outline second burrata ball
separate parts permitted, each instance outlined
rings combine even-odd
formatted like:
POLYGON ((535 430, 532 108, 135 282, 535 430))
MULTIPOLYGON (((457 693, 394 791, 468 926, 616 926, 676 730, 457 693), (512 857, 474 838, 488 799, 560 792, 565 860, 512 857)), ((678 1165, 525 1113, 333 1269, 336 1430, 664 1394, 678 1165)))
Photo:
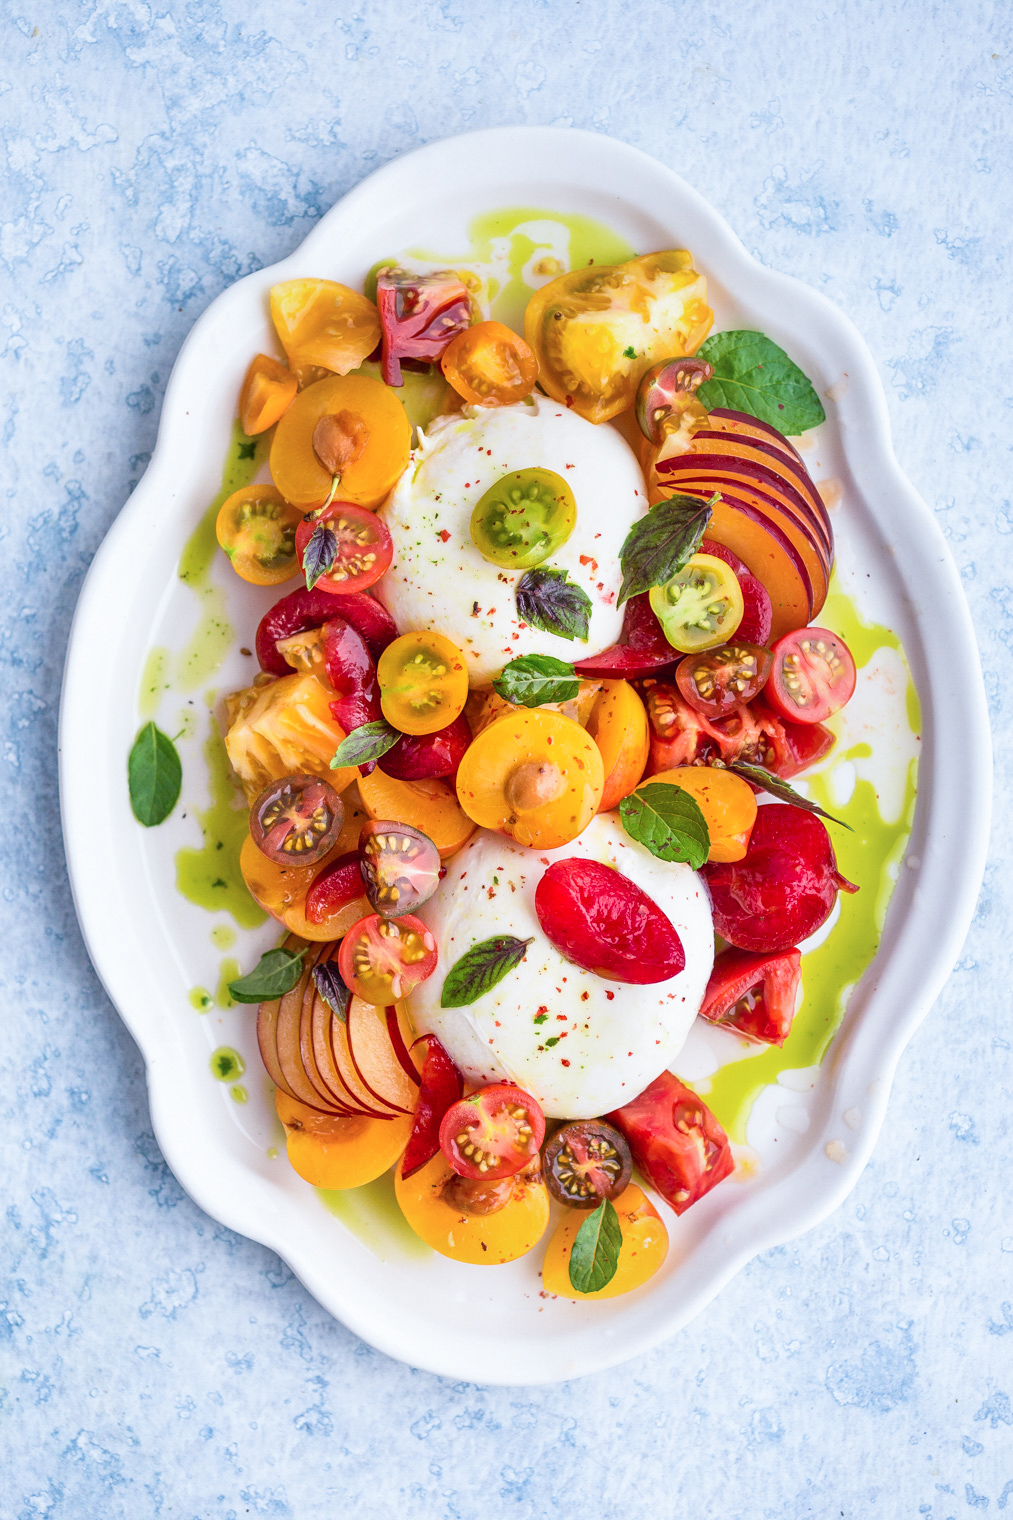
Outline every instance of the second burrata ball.
POLYGON ((616 815, 599 814, 575 841, 557 850, 535 851, 491 831, 481 830, 447 864, 447 875, 435 896, 417 911, 435 937, 440 959, 435 973, 412 992, 408 1007, 417 1032, 435 1034, 470 1084, 511 1081, 536 1097, 548 1117, 587 1118, 607 1113, 632 1100, 675 1060, 697 1015, 713 964, 714 942, 709 898, 701 878, 686 865, 662 862, 626 835, 616 815), (686 965, 679 974, 658 984, 636 985, 610 980, 568 962, 541 929, 535 908, 535 891, 547 865, 573 856, 593 859, 616 869, 642 889, 666 914, 682 939, 686 965), (523 961, 470 1005, 443 1009, 440 998, 448 971, 472 947, 498 935, 530 940, 523 961))
POLYGON ((624 616, 616 602, 622 581, 618 554, 631 526, 647 509, 643 478, 632 450, 613 427, 594 425, 544 396, 536 395, 523 402, 499 409, 468 407, 461 413, 438 419, 420 439, 411 461, 380 513, 394 540, 394 561, 374 590, 403 631, 436 630, 451 639, 464 653, 471 686, 488 685, 510 659, 538 653, 570 661, 596 655, 618 640, 624 616), (544 568, 562 570, 591 600, 588 642, 571 641, 525 624, 517 613, 514 590, 525 571, 504 569, 482 556, 471 535, 471 516, 481 497, 505 475, 532 468, 551 471, 566 481, 576 502, 576 523, 568 539, 544 560, 544 568))

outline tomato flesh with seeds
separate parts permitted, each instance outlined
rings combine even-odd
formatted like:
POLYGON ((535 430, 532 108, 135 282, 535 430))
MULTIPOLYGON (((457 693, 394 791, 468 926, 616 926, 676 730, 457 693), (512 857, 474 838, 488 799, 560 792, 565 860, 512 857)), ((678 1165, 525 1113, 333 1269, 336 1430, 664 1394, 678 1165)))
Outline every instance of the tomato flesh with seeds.
POLYGON ((394 778, 408 781, 455 776, 463 758, 472 741, 471 729, 462 713, 450 724, 434 733, 422 735, 404 735, 378 762, 380 769, 394 778))
POLYGON ((542 930, 565 958, 605 979, 640 985, 664 982, 682 972, 686 961, 680 936, 666 914, 640 887, 608 866, 594 860, 571 858, 556 862, 543 873, 535 892, 535 909, 542 930))
POLYGON ((419 1094, 415 1109, 412 1129, 402 1162, 401 1175, 406 1178, 428 1163, 440 1149, 440 1126, 447 1111, 462 1097, 463 1077, 436 1036, 423 1036, 426 1046, 422 1070, 419 1094))
POLYGON ((676 683, 684 699, 697 711, 710 718, 720 718, 749 702, 763 686, 770 672, 772 661, 770 651, 742 640, 735 640, 699 655, 692 655, 680 662, 676 672, 676 683))
POLYGON ((280 599, 261 619, 256 636, 256 654, 262 669, 277 676, 288 676, 293 668, 276 647, 280 640, 320 627, 330 619, 341 617, 361 634, 373 659, 377 660, 383 651, 397 636, 397 626, 389 612, 369 594, 348 593, 338 596, 318 585, 311 590, 300 587, 280 599))
POLYGON ((405 734, 422 735, 436 732, 448 726, 463 711, 469 692, 468 675, 461 652, 449 639, 439 633, 419 631, 402 634, 384 652, 377 665, 383 716, 405 734))
POLYGON ((800 951, 794 947, 784 952, 764 955, 733 948, 723 951, 716 957, 699 1015, 708 1021, 732 1031, 755 1043, 782 1046, 790 1031, 795 1014, 800 978, 800 951))
POLYGON ((786 635, 773 646, 773 667, 765 691, 765 698, 779 715, 796 723, 820 723, 850 701, 856 682, 856 670, 853 658, 843 639, 824 628, 804 627, 786 635))
POLYGON ((714 930, 737 948, 765 953, 786 952, 819 929, 832 912, 839 890, 858 890, 840 875, 829 833, 818 817, 787 804, 770 804, 759 808, 745 857, 737 862, 705 865, 703 871, 712 897, 714 930))
POLYGON ((315 584, 336 595, 365 591, 379 580, 389 567, 393 556, 393 541, 385 523, 369 510, 344 502, 334 502, 317 514, 311 513, 299 523, 295 533, 295 544, 300 566, 304 571, 308 545, 324 555, 325 573, 317 577, 315 584))
POLYGON ((379 1006, 387 1006, 405 997, 434 971, 438 957, 433 935, 422 922, 408 914, 397 920, 386 920, 377 913, 362 919, 350 929, 342 940, 338 958, 340 972, 347 986, 364 1001, 379 1006))
POLYGON ((249 583, 266 586, 280 584, 294 576, 297 570, 295 539, 303 517, 299 509, 286 502, 273 486, 255 485, 236 491, 222 506, 216 520, 216 535, 220 546, 238 575, 249 583))
POLYGON ((700 1097, 670 1072, 664 1072, 631 1103, 606 1116, 627 1138, 636 1164, 679 1216, 734 1170, 730 1144, 720 1124, 700 1097))
POLYGON ((341 830, 344 818, 344 808, 339 796, 325 780, 311 775, 295 775, 273 782, 258 795, 250 809, 250 833, 256 845, 267 858, 281 864, 312 864, 322 859, 332 848, 341 830))
POLYGON ((373 909, 383 918, 394 919, 412 912, 432 897, 440 881, 442 866, 438 849, 431 839, 420 830, 405 824, 387 821, 370 821, 364 824, 360 835, 359 856, 362 883, 373 909))
POLYGON ((684 653, 715 647, 731 637, 738 629, 744 610, 743 597, 737 576, 731 568, 715 556, 697 553, 664 584, 653 588, 649 593, 650 604, 660 622, 666 638, 672 647, 684 653))
POLYGON ((632 1173, 632 1158, 629 1145, 620 1131, 602 1120, 590 1120, 565 1124, 553 1137, 545 1148, 543 1167, 546 1184, 551 1194, 560 1202, 573 1208, 588 1209, 595 1207, 605 1198, 614 1199, 626 1188, 632 1173))
POLYGON ((537 379, 537 362, 533 351, 525 341, 501 323, 494 321, 479 322, 451 339, 441 358, 441 369, 448 382, 467 403, 493 407, 508 405, 521 400, 532 392, 537 379))
POLYGON ((450 1167, 463 1178, 494 1180, 520 1172, 537 1154, 545 1134, 544 1113, 534 1097, 512 1084, 499 1083, 490 1085, 456 1102, 445 1115, 440 1126, 440 1146, 450 1167))

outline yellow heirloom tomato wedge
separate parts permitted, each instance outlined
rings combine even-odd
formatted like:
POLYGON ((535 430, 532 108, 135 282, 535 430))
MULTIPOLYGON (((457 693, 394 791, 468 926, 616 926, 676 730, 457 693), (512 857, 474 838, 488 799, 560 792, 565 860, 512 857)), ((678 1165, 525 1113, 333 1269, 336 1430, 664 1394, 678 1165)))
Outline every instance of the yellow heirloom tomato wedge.
POLYGON ((587 826, 600 804, 604 782, 602 755, 593 739, 576 721, 559 713, 538 709, 519 709, 490 723, 469 746, 457 772, 457 794, 462 808, 477 824, 500 831, 533 848, 552 849, 570 842, 587 826))
POLYGON ((382 711, 387 721, 404 733, 412 735, 430 734, 446 727, 460 715, 468 698, 469 684, 463 654, 449 639, 439 633, 420 631, 402 634, 383 651, 377 666, 382 711))
POLYGON ((686 766, 671 769, 651 776, 645 784, 662 783, 673 784, 688 792, 698 804, 707 824, 710 836, 709 862, 733 862, 745 858, 752 828, 758 812, 756 798, 748 783, 740 776, 729 770, 710 766, 686 766))
POLYGON ((384 1119, 361 1117, 342 1118, 310 1108, 276 1088, 275 1097, 276 1112, 285 1129, 288 1158, 294 1170, 306 1181, 319 1188, 337 1190, 359 1187, 383 1175, 403 1152, 411 1132, 412 1117, 407 1115, 384 1119))
POLYGON ((269 782, 289 775, 307 773, 325 778, 338 794, 358 776, 355 766, 330 770, 330 761, 346 733, 332 717, 329 704, 334 695, 313 675, 295 673, 234 694, 227 701, 229 724, 224 743, 232 766, 251 802, 269 782))
POLYGON ((311 384, 296 397, 279 423, 271 446, 270 467, 274 483, 286 499, 304 510, 320 507, 336 491, 341 501, 373 509, 382 503, 409 462, 412 429, 404 407, 394 391, 370 376, 351 374, 326 378, 311 384))
POLYGON ((584 1211, 570 1210, 553 1235, 547 1250, 542 1270, 544 1290, 559 1296, 576 1300, 609 1298, 619 1296, 643 1285, 661 1268, 668 1253, 668 1235, 666 1227, 654 1206, 638 1186, 631 1183, 614 1202, 622 1235, 622 1244, 616 1273, 606 1287, 584 1294, 572 1286, 569 1275, 570 1255, 578 1232, 588 1216, 584 1211))
POLYGON ((271 314, 279 338, 293 367, 316 366, 339 375, 346 374, 366 360, 379 343, 381 333, 379 317, 375 304, 362 294, 337 282, 321 279, 299 279, 274 285, 270 297, 271 314))
POLYGON ((479 1265, 496 1265, 515 1260, 530 1251, 546 1231, 549 1215, 549 1195, 539 1175, 521 1172, 492 1183, 475 1184, 453 1172, 441 1150, 423 1167, 405 1180, 400 1165, 395 1174, 396 1198, 407 1221, 416 1234, 440 1254, 462 1262, 479 1265))
POLYGON ((258 354, 252 362, 246 374, 239 398, 239 414, 243 431, 249 436, 260 434, 275 424, 282 416, 295 397, 298 387, 297 377, 284 365, 270 355, 258 354))
POLYGON ((706 281, 692 266, 692 257, 687 251, 667 251, 640 257, 615 266, 594 266, 566 273, 546 285, 531 298, 525 315, 525 337, 538 359, 540 384, 548 394, 597 424, 633 408, 639 383, 648 369, 659 361, 693 353, 708 334, 714 317, 706 298, 706 281))

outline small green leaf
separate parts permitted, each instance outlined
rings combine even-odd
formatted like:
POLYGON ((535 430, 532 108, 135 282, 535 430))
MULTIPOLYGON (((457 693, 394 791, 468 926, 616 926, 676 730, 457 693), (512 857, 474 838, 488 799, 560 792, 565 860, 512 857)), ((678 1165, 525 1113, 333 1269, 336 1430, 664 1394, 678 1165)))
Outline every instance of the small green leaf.
POLYGON ((512 936, 498 936, 476 944, 452 966, 445 980, 441 996, 441 1006, 446 1008, 470 1005, 499 982, 523 960, 532 939, 523 940, 512 936))
POLYGON ((336 534, 322 521, 318 521, 303 551, 303 568, 307 590, 312 590, 318 580, 333 568, 337 552, 338 542, 336 534))
POLYGON ((714 333, 698 350, 696 357, 710 363, 714 372, 712 378, 701 385, 696 395, 707 409, 722 407, 747 413, 776 428, 783 434, 795 436, 825 421, 825 411, 810 380, 776 343, 761 333, 746 329, 714 333))
POLYGON ((850 825, 824 811, 821 807, 800 795, 786 781, 763 768, 746 762, 732 761, 727 768, 783 802, 788 803, 803 810, 827 819, 853 832, 850 825))
POLYGON ((128 782, 131 805, 135 818, 146 827, 158 826, 172 813, 180 794, 182 775, 181 763, 173 741, 149 721, 138 733, 128 758, 128 782))
POLYGON ((569 1262, 569 1279, 572 1287, 578 1292, 587 1294, 598 1291, 608 1285, 616 1273, 622 1246, 622 1233, 615 1207, 609 1199, 603 1199, 601 1204, 585 1218, 578 1231, 572 1247, 569 1262))
POLYGON ((618 599, 618 606, 631 597, 664 584, 683 567, 698 549, 711 517, 714 497, 709 504, 694 496, 680 494, 659 503, 632 526, 619 553, 623 579, 618 599))
POLYGON ((708 825, 696 800, 685 790, 669 782, 648 782, 623 799, 619 808, 621 820, 628 835, 645 846, 653 856, 664 861, 686 863, 697 870, 707 861, 710 845, 708 825))
POLYGON ((294 951, 281 946, 263 954, 254 970, 228 984, 228 991, 236 1003, 258 1003, 279 998, 294 988, 302 973, 302 962, 307 950, 294 951))
POLYGON ((580 587, 568 584, 568 572, 542 567, 526 572, 516 586, 515 597, 519 617, 532 626, 571 641, 575 638, 587 642, 592 603, 590 599, 580 587))
POLYGON ((580 684, 572 665, 546 655, 531 655, 518 658, 510 662, 492 683, 496 692, 510 703, 531 708, 550 703, 562 703, 573 699, 579 694, 580 684))
POLYGON ((336 962, 330 960, 323 962, 319 962, 313 967, 312 976, 316 989, 323 1000, 342 1023, 347 1023, 347 1014, 352 994, 342 978, 336 962))
POLYGON ((389 750, 401 739, 402 733, 384 720, 380 719, 360 726, 352 731, 341 743, 330 763, 330 769, 365 764, 377 760, 389 750))

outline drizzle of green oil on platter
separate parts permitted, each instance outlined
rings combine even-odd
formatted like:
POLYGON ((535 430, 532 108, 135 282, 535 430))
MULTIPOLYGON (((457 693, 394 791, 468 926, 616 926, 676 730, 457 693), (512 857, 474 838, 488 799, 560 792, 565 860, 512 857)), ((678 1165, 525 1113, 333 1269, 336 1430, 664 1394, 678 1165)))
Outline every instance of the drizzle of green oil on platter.
POLYGON ((407 1222, 396 1199, 393 1168, 381 1177, 360 1187, 342 1190, 315 1189, 324 1206, 348 1228, 370 1250, 382 1260, 398 1257, 430 1258, 434 1253, 431 1248, 416 1235, 407 1222))
POLYGON ((183 847, 176 852, 176 887, 187 900, 207 910, 228 912, 240 928, 254 928, 266 921, 267 916, 250 895, 240 869, 240 852, 248 831, 248 811, 237 804, 239 798, 231 779, 228 757, 215 719, 211 714, 209 735, 203 746, 212 801, 206 809, 194 809, 202 832, 202 843, 199 848, 183 847))

